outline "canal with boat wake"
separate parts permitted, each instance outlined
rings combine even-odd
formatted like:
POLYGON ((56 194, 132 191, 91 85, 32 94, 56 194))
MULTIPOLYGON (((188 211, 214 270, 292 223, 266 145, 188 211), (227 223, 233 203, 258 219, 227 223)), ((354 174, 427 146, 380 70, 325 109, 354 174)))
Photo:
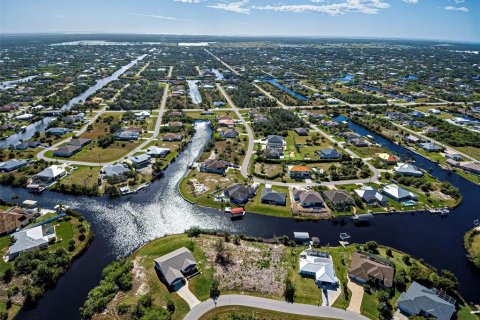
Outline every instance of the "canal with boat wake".
POLYGON ((100 282, 102 268, 115 259, 127 255, 146 242, 169 234, 180 233, 192 226, 211 229, 219 229, 235 233, 261 237, 286 235, 292 237, 294 231, 303 231, 320 238, 321 244, 338 245, 340 232, 350 234, 352 243, 362 243, 370 240, 399 249, 419 258, 439 269, 449 269, 458 277, 460 293, 469 301, 480 303, 480 272, 467 260, 463 246, 463 234, 472 227, 473 220, 480 218, 479 201, 480 190, 478 186, 455 174, 449 174, 434 163, 354 123, 349 122, 350 129, 360 134, 373 136, 376 142, 404 157, 414 159, 417 165, 427 170, 441 181, 448 181, 461 190, 463 202, 446 217, 423 212, 376 215, 368 226, 357 226, 349 218, 340 223, 329 220, 315 221, 304 221, 247 213, 243 220, 232 221, 223 211, 196 206, 184 200, 178 191, 178 184, 187 172, 189 164, 201 154, 203 148, 210 139, 212 132, 207 122, 197 122, 195 134, 190 144, 166 170, 162 178, 152 183, 150 187, 135 194, 117 198, 72 196, 46 191, 40 195, 34 195, 21 188, 0 187, 1 198, 8 201, 16 197, 20 203, 26 199, 36 200, 41 208, 52 208, 57 204, 66 204, 83 213, 92 226, 96 236, 86 253, 78 259, 58 282, 55 288, 46 292, 35 309, 22 311, 17 319, 79 319, 79 310, 90 289, 100 282))

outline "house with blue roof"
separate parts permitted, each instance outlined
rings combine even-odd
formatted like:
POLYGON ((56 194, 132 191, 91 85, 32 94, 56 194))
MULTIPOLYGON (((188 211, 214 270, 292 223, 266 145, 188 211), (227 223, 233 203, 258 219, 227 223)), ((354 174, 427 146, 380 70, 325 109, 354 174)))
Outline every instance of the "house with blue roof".
POLYGON ((442 150, 443 149, 439 146, 433 143, 429 142, 424 142, 419 144, 420 147, 428 152, 438 152, 442 150))
POLYGON ((0 172, 10 172, 20 168, 28 164, 28 161, 26 160, 15 159, 11 159, 9 160, 4 162, 0 162, 0 172))

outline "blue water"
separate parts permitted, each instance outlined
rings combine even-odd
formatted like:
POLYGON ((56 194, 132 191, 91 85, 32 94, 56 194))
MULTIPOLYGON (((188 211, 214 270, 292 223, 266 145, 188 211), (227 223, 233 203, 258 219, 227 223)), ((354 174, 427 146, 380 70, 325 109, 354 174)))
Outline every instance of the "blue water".
POLYGON ((346 74, 343 78, 339 78, 337 79, 343 82, 347 83, 354 79, 355 77, 355 76, 350 74, 346 74))
POLYGON ((409 81, 410 80, 417 80, 417 76, 415 75, 407 75, 409 76, 405 76, 404 79, 405 80, 409 81))
POLYGON ((282 90, 286 92, 295 98, 302 101, 308 101, 310 100, 306 97, 300 94, 281 84, 275 79, 270 79, 272 80, 266 80, 266 82, 267 82, 282 90))

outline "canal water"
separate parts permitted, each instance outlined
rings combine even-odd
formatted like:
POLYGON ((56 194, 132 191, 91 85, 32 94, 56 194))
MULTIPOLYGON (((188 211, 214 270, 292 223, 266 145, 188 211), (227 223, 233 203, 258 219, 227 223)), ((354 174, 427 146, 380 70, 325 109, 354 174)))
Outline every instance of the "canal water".
POLYGON ((89 290, 99 282, 102 268, 115 258, 126 255, 148 241, 167 234, 178 233, 192 226, 214 229, 220 229, 235 233, 264 237, 284 235, 293 236, 293 231, 307 231, 312 236, 318 236, 323 244, 338 245, 339 233, 345 232, 351 235, 351 242, 363 242, 374 240, 381 244, 391 246, 415 256, 440 269, 446 268, 454 272, 460 281, 459 291, 470 301, 480 302, 480 272, 466 259, 463 247, 463 234, 472 227, 473 220, 480 217, 478 206, 479 187, 456 175, 449 175, 434 164, 402 148, 357 125, 349 123, 353 131, 374 136, 375 140, 398 153, 413 157, 426 168, 432 167, 432 174, 443 180, 447 180, 462 190, 464 202, 447 217, 424 213, 377 215, 369 226, 358 227, 347 218, 343 224, 327 221, 300 221, 248 213, 243 220, 232 222, 226 214, 214 209, 203 208, 190 204, 181 197, 177 190, 178 183, 187 171, 187 167, 199 154, 210 138, 212 132, 206 123, 196 123, 197 131, 188 147, 166 171, 163 178, 153 183, 150 188, 133 195, 114 199, 67 196, 47 191, 40 195, 33 195, 22 189, 0 187, 2 199, 8 200, 16 194, 19 200, 30 199, 39 201, 39 206, 52 208, 55 204, 64 203, 82 212, 91 223, 96 236, 89 249, 58 282, 55 289, 47 291, 36 309, 22 311, 18 319, 79 319, 78 309, 82 304, 89 290))
POLYGON ((199 90, 198 85, 198 80, 187 80, 187 81, 189 88, 189 95, 191 99, 193 104, 201 104, 202 102, 202 97, 199 90))
POLYGON ((265 81, 284 91, 292 96, 297 99, 303 101, 308 101, 310 100, 306 97, 287 87, 281 84, 275 79, 265 81))
MULTIPOLYGON (((146 54, 140 56, 126 65, 122 67, 109 76, 99 80, 85 91, 79 95, 73 98, 64 105, 62 106, 61 111, 67 111, 74 105, 82 102, 98 90, 102 88, 110 82, 118 79, 118 77, 124 73, 139 61, 145 58, 146 54)), ((6 148, 11 145, 15 145, 23 141, 29 140, 33 136, 36 131, 41 132, 45 131, 48 125, 56 117, 44 117, 43 119, 27 126, 24 131, 11 135, 6 139, 0 141, 0 148, 6 148)))
POLYGON ((38 76, 35 75, 34 76, 30 76, 15 80, 11 80, 0 82, 0 91, 1 91, 13 88, 16 83, 22 83, 30 81, 38 76))

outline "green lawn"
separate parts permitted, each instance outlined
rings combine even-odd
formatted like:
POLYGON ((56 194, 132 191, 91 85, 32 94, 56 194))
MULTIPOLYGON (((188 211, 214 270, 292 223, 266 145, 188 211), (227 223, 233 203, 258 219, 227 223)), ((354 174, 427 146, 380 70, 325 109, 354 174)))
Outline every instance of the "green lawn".
MULTIPOLYGON (((226 307, 218 307, 202 316, 199 320, 211 320, 215 319, 220 320, 231 320, 231 313, 239 316, 244 316, 251 320, 296 320, 300 319, 300 316, 292 314, 288 314, 284 313, 261 309, 249 307, 239 306, 230 306, 226 307)), ((332 319, 321 317, 317 317, 301 316, 301 319, 308 320, 330 320, 332 319)))

